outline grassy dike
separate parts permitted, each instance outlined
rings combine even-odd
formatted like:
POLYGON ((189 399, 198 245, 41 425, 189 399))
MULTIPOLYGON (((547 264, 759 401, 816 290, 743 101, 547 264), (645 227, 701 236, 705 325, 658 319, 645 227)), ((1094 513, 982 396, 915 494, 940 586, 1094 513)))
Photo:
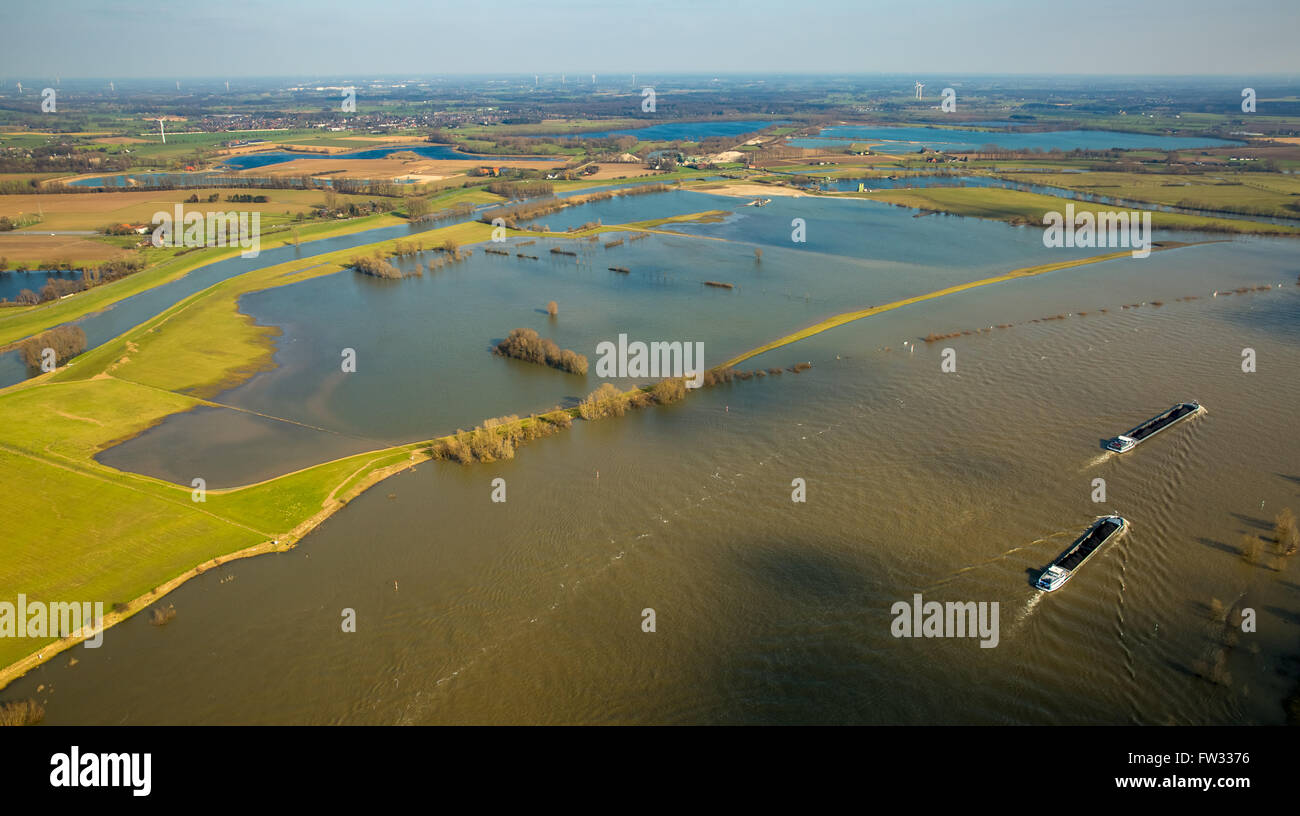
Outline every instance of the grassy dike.
MULTIPOLYGON (((719 368, 729 368, 758 355, 854 321, 899 308, 984 286, 1095 263, 1131 258, 1131 249, 1117 252, 1022 268, 999 275, 949 287, 932 292, 864 309, 842 313, 748 351, 722 364, 719 368)), ((1203 242, 1199 244, 1179 244, 1154 245, 1151 251, 1155 252, 1216 242, 1203 242)))

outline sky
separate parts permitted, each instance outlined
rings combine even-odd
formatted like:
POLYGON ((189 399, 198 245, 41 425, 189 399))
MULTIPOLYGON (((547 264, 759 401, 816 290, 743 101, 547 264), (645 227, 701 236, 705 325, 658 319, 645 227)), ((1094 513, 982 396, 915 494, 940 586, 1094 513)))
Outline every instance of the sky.
POLYGON ((83 78, 406 75, 573 73, 775 74, 779 73, 1124 74, 1251 76, 1300 74, 1300 0, 1041 0, 921 0, 917 2, 866 0, 664 0, 628 2, 617 0, 228 0, 176 3, 153 0, 46 0, 36 3, 9 2, 0 19, 0 80, 54 77, 83 78))

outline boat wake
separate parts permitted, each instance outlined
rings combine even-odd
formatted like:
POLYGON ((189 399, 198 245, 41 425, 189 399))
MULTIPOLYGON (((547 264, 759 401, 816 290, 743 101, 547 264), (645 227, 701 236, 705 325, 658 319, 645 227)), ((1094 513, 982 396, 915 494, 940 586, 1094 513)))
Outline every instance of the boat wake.
POLYGON ((1015 554, 1025 550, 1032 549, 1068 533, 1068 531, 1061 531, 1019 546, 1013 547, 984 561, 960 567, 951 573, 923 590, 923 592, 930 592, 946 585, 965 574, 1000 562, 1015 554))
POLYGON ((1040 590, 1035 590, 1034 593, 1020 610, 1013 624, 1013 635, 1017 632, 1020 626, 1032 616, 1047 593, 1040 590))
POLYGON ((1094 457, 1090 460, 1081 468, 1080 472, 1084 472, 1092 469, 1102 464, 1111 459, 1113 455, 1111 452, 1107 451, 1100 454, 1094 457))
POLYGON ((1118 578, 1116 613, 1116 628, 1119 644, 1123 650, 1125 668, 1131 681, 1136 681, 1136 673, 1133 653, 1126 636, 1124 611, 1125 606, 1126 575, 1128 556, 1128 548, 1120 547, 1120 567, 1118 578))

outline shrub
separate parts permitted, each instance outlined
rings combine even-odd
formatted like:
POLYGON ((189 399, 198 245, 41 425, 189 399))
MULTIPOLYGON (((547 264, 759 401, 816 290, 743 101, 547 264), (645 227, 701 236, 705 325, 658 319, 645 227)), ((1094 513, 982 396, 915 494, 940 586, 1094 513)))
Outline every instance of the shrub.
POLYGON ((1255 564, 1259 555, 1259 540, 1256 535, 1244 534, 1240 537, 1239 553, 1242 559, 1248 563, 1255 564))
POLYGON ((586 357, 571 350, 562 350, 553 341, 539 337, 535 330, 526 328, 516 328, 502 341, 497 345, 496 353, 502 356, 545 365, 579 375, 585 375, 588 370, 588 361, 586 357))
POLYGON ((19 351, 29 369, 35 370, 41 367, 44 350, 49 347, 55 351, 56 365, 60 365, 86 349, 86 336, 81 327, 69 323, 25 340, 19 344, 19 351))
POLYGON ((489 419, 471 431, 459 431, 452 437, 436 441, 431 447, 431 454, 434 459, 455 461, 465 464, 477 462, 491 462, 513 458, 516 449, 526 442, 553 434, 570 427, 572 421, 567 412, 559 409, 554 413, 539 417, 533 416, 526 424, 514 415, 489 419))
POLYGON ((1279 554, 1286 555, 1294 555, 1300 547, 1300 532, 1294 514, 1289 508, 1285 508, 1275 517, 1274 534, 1279 554))
POLYGON ((176 617, 176 609, 172 603, 165 607, 155 607, 151 610, 150 619, 150 623, 156 626, 164 626, 176 617))
POLYGON ((654 401, 660 404, 667 404, 681 400, 686 396, 686 387, 684 378, 670 378, 661 380, 654 385, 650 393, 654 401))
POLYGON ((19 726, 36 724, 42 720, 45 712, 43 706, 34 700, 28 699, 26 700, 0 703, 0 726, 19 726))
POLYGON ((579 412, 583 419, 594 420, 612 416, 622 416, 626 411, 627 401, 617 387, 609 383, 604 383, 597 389, 589 394, 579 405, 579 412))
POLYGON ((546 307, 547 312, 550 317, 556 317, 558 313, 558 305, 556 301, 552 300, 553 301, 549 301, 546 307))
POLYGON ((373 257, 356 257, 351 260, 351 266, 357 271, 375 277, 390 279, 399 279, 403 277, 402 272, 384 259, 373 257))

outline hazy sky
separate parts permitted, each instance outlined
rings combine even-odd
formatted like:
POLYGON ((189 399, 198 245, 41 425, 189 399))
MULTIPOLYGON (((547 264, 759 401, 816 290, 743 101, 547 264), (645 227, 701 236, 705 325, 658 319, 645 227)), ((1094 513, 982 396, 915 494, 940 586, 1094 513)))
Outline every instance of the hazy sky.
POLYGON ((0 20, 0 77, 207 77, 491 73, 942 73, 1259 75, 1300 73, 1300 0, 1040 0, 920 0, 911 3, 868 0, 666 0, 629 2, 585 0, 206 0, 202 2, 161 2, 157 0, 43 0, 39 2, 9 2, 0 20))

